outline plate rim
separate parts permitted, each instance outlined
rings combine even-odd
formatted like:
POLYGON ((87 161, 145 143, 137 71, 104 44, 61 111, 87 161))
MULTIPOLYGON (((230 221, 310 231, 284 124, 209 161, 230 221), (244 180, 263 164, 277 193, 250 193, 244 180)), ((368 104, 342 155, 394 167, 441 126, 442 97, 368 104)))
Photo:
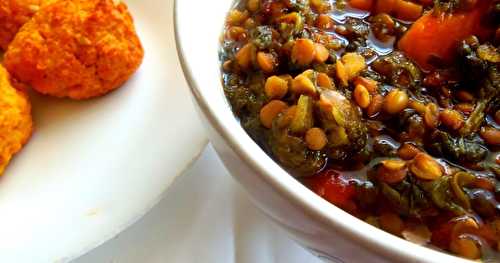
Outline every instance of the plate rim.
POLYGON ((115 228, 115 231, 113 231, 108 235, 95 242, 91 245, 81 249, 80 251, 56 261, 57 262, 69 262, 83 257, 90 252, 99 247, 116 238, 123 232, 138 222, 146 215, 164 199, 171 185, 181 176, 187 172, 200 157, 204 150, 208 146, 209 142, 205 137, 196 153, 186 165, 175 175, 171 177, 165 188, 158 196, 153 199, 151 203, 146 206, 145 205, 145 209, 139 212, 128 221, 122 225, 115 228))

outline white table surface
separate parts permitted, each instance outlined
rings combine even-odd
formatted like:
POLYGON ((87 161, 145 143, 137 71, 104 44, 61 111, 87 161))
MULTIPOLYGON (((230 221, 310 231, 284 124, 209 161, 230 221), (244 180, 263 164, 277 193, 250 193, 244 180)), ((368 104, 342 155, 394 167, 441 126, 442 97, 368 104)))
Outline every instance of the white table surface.
POLYGON ((268 222, 264 215, 253 206, 242 189, 227 172, 210 145, 203 152, 199 159, 184 174, 177 178, 163 199, 144 217, 115 238, 74 261, 76 263, 135 263, 180 262, 227 263, 232 262, 253 263, 257 262, 318 263, 322 262, 287 237, 284 232, 268 222))

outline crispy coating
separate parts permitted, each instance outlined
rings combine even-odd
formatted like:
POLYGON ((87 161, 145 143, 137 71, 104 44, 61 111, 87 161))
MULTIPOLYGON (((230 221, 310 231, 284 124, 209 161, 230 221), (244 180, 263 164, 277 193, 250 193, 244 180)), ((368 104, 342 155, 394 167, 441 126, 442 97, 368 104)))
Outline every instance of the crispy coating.
POLYGON ((19 90, 16 90, 11 84, 9 75, 5 68, 0 65, 0 175, 2 174, 14 154, 21 150, 24 144, 26 144, 32 134, 33 124, 31 114, 31 105, 25 93, 19 90))
POLYGON ((21 29, 5 53, 4 64, 8 71, 18 80, 30 85, 36 90, 42 93, 58 97, 67 97, 75 99, 84 99, 102 95, 121 86, 136 70, 142 62, 144 51, 135 30, 132 18, 124 2, 115 4, 113 0, 61 0, 41 8, 21 29))
POLYGON ((6 50, 8 45, 14 38, 19 29, 39 10, 40 6, 45 5, 54 0, 0 0, 0 49, 6 50))
POLYGON ((40 4, 40 0, 5 0, 0 2, 0 47, 5 50, 10 42, 12 41, 15 35, 23 24, 25 24, 36 12, 39 8, 40 4))

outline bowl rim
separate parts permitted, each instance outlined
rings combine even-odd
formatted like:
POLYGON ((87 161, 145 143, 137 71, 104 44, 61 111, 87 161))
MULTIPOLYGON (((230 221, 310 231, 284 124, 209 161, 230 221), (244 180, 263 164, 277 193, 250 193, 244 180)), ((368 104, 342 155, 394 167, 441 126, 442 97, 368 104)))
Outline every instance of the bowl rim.
MULTIPOLYGON (((228 127, 227 123, 237 123, 236 117, 231 120, 221 119, 209 102, 203 95, 204 91, 192 69, 191 65, 187 58, 182 39, 184 34, 180 30, 181 19, 179 7, 182 0, 174 0, 174 27, 176 48, 183 73, 192 94, 201 111, 212 127, 224 140, 236 155, 241 159, 263 180, 274 189, 277 193, 291 202, 299 206, 301 210, 322 223, 335 230, 347 239, 363 248, 381 256, 395 261, 406 262, 445 262, 468 263, 472 261, 430 248, 416 244, 388 233, 361 220, 321 198, 298 181, 276 163, 251 139, 252 143, 259 148, 260 153, 251 153, 241 142, 241 132, 228 127), (274 165, 268 165, 269 159, 274 165), (287 176, 281 176, 284 172, 287 176)), ((222 90, 222 84, 220 80, 215 85, 222 90)), ((229 10, 230 5, 226 7, 224 17, 229 10)), ((219 32, 222 32, 223 27, 221 23, 219 32)), ((234 3, 236 0, 225 0, 234 3)), ((244 136, 250 138, 245 131, 244 136)), ((214 41, 219 41, 216 35, 214 41)))

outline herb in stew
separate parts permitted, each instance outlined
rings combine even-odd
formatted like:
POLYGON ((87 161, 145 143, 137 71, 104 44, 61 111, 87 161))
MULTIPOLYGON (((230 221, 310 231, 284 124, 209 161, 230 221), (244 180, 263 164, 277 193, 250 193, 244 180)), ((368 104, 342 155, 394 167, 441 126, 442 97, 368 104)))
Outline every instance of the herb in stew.
POLYGON ((366 222, 406 239, 467 258, 500 261, 500 0, 247 0, 238 2, 228 15, 220 52, 224 90, 234 112, 249 135, 273 158, 299 180, 323 198, 366 222))

